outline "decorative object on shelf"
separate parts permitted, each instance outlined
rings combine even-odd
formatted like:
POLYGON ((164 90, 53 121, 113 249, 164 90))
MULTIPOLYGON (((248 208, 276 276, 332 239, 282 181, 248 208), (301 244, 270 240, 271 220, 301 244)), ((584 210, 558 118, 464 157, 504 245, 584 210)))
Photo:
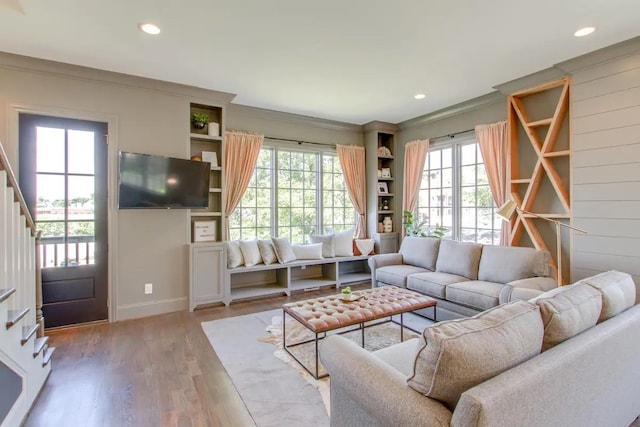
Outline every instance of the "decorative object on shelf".
POLYGON ((193 161, 202 161, 202 160, 201 156, 195 155, 194 155, 189 158, 193 161))
POLYGON ((218 164, 217 153, 215 152, 202 151, 202 161, 209 162, 211 165, 211 169, 219 167, 218 166, 218 164))
POLYGON ((215 122, 209 122, 208 125, 208 135, 217 137, 220 136, 220 127, 219 123, 215 122))
POLYGON ((381 171, 381 177, 384 178, 391 178, 391 169, 389 168, 382 168, 381 171))
POLYGON ((379 168, 377 171, 377 177, 380 178, 382 177, 382 172, 379 168))
POLYGON ((389 193, 387 183, 385 182, 378 182, 378 193, 381 194, 387 194, 389 193))
POLYGON ((386 198, 384 198, 382 202, 382 209, 385 210, 389 210, 389 200, 386 198))
POLYGON ((561 246, 561 226, 586 234, 588 234, 586 231, 561 222, 560 221, 536 214, 519 208, 514 200, 509 199, 495 212, 499 217, 506 221, 510 221, 512 216, 516 211, 522 214, 530 215, 532 216, 555 224, 556 232, 556 251, 557 249, 556 261, 557 277, 558 285, 563 285, 562 280, 563 277, 562 272, 562 261, 561 257, 562 253, 561 246))
POLYGON ((193 221, 193 242, 202 242, 217 241, 217 220, 209 220, 207 221, 193 221))
POLYGON ((389 148, 384 146, 380 146, 379 148, 378 146, 378 156, 392 156, 392 154, 389 148))
POLYGON ((378 222, 377 230, 379 234, 380 233, 384 232, 384 226, 382 222, 378 222))
POLYGON ((209 116, 207 114, 195 112, 191 114, 191 122, 194 128, 197 129, 204 129, 205 126, 209 120, 209 116))
POLYGON ((393 231, 393 226, 392 222, 391 217, 387 216, 388 217, 384 217, 383 224, 384 229, 383 230, 384 233, 389 233, 393 231))

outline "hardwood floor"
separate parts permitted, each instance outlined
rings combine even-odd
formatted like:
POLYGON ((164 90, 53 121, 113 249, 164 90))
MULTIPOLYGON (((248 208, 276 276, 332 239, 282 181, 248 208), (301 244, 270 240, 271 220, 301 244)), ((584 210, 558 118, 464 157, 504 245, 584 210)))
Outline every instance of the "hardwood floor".
MULTIPOLYGON (((201 327, 200 322, 278 308, 285 302, 310 298, 335 293, 335 289, 294 294, 291 298, 279 297, 233 304, 229 307, 218 307, 201 310, 192 313, 185 311, 121 322, 96 324, 48 332, 51 338, 51 345, 56 347, 51 374, 25 423, 26 427, 45 426, 119 426, 253 426, 253 421, 220 361, 211 347, 201 327)), ((353 289, 365 289, 370 285, 361 285, 353 289)))

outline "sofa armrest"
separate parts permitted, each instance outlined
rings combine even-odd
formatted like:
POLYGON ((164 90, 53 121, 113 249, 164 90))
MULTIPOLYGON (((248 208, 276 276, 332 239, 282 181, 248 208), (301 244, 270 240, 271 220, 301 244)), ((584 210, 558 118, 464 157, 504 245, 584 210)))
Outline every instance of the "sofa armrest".
POLYGON ((557 287, 555 279, 548 277, 534 277, 510 282, 504 285, 499 295, 499 303, 501 304, 517 300, 528 300, 557 287))
POLYGON ((370 256, 368 260, 368 264, 370 268, 371 273, 372 287, 377 287, 376 269, 379 268, 390 265, 399 265, 403 264, 403 256, 399 253, 391 253, 387 254, 381 254, 370 256))
POLYGON ((415 425, 428 426, 449 426, 452 414, 442 403, 427 397, 410 388, 407 384, 405 376, 366 350, 345 338, 334 334, 324 339, 320 348, 320 359, 330 375, 331 399, 331 426, 359 425, 366 419, 368 425, 390 426, 394 425, 411 426, 415 425))

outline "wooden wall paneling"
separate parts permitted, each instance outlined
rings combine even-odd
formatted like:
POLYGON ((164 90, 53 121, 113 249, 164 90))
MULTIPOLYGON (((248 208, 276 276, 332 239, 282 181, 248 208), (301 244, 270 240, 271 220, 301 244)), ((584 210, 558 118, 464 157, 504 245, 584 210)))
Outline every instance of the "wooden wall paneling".
MULTIPOLYGON (((571 218, 571 204, 568 183, 569 170, 559 172, 558 167, 570 168, 570 162, 558 162, 554 160, 571 156, 570 144, 555 151, 560 136, 569 120, 570 84, 569 78, 562 78, 557 80, 542 84, 510 95, 508 101, 508 110, 510 159, 509 186, 511 196, 521 209, 532 212, 536 215, 555 220, 566 220, 571 218), (520 168, 519 150, 523 147, 530 147, 535 157, 535 163, 529 176, 525 176, 526 172, 520 168), (543 104, 538 97, 542 94, 552 95, 559 90, 558 97, 549 113, 542 117, 538 117, 543 104), (550 206, 547 202, 544 211, 535 210, 537 200, 541 199, 541 189, 549 187, 553 189, 554 199, 550 206), (534 103, 536 108, 531 108, 534 103)), ((557 248, 560 243, 561 235, 554 236, 554 243, 540 232, 537 221, 543 221, 531 215, 518 212, 511 222, 510 244, 516 246, 521 243, 522 237, 527 236, 535 247, 552 252, 552 261, 558 273, 557 278, 559 284, 564 284, 565 279, 562 275, 562 258, 558 260, 556 251, 550 251, 549 247, 557 248)), ((550 196, 546 194, 544 201, 550 196)))

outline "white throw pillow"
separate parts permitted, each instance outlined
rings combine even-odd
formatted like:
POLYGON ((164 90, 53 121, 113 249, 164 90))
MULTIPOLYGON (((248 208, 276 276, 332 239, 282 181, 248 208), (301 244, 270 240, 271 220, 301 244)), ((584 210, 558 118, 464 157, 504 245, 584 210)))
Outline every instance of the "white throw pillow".
POLYGON ((235 268, 243 265, 244 263, 242 252, 240 248, 239 240, 227 241, 227 268, 235 268))
POLYGON ((324 258, 331 258, 335 257, 335 234, 329 234, 327 235, 310 235, 310 241, 312 244, 321 243, 323 246, 322 250, 322 254, 324 258))
POLYGON ((282 264, 297 260, 293 252, 291 248, 291 244, 286 237, 279 238, 277 237, 272 237, 271 239, 278 261, 282 264))
POLYGON ((354 255, 368 255, 373 254, 374 248, 374 243, 375 245, 374 239, 354 239, 354 255))
POLYGON ((279 261, 278 260, 271 240, 258 240, 258 248, 264 264, 269 265, 279 261))
POLYGON ((351 228, 343 231, 327 230, 332 234, 334 234, 334 241, 335 255, 336 257, 345 256, 353 256, 353 240, 355 229, 351 228))
POLYGON ((300 245, 290 245, 297 260, 305 260, 324 259, 322 251, 323 249, 323 243, 314 243, 316 244, 300 245))
POLYGON ((241 240, 239 244, 244 260, 245 266, 249 267, 257 264, 262 262, 262 258, 260 253, 257 240, 241 240))

